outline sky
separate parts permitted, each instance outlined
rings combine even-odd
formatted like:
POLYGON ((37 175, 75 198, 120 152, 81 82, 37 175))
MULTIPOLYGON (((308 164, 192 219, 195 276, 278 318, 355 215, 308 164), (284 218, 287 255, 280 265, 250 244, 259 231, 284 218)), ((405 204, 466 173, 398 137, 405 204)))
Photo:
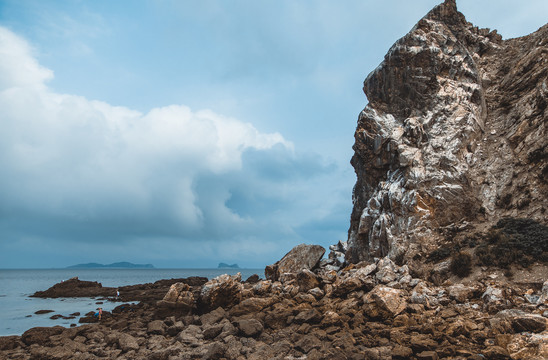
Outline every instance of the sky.
MULTIPOLYGON (((120 261, 151 264, 165 268, 193 268, 216 267, 219 262, 236 263, 245 268, 261 268, 278 260, 294 246, 303 243, 327 246, 346 239, 352 205, 352 188, 356 179, 350 162, 356 120, 367 101, 362 89, 364 78, 381 62, 389 47, 440 1, 424 0, 273 1, 77 0, 0 0, 0 268, 51 268, 89 262, 110 263, 120 261)), ((458 9, 476 26, 497 29, 504 38, 523 36, 545 24, 548 4, 545 0, 514 1, 502 0, 457 0, 458 9)))

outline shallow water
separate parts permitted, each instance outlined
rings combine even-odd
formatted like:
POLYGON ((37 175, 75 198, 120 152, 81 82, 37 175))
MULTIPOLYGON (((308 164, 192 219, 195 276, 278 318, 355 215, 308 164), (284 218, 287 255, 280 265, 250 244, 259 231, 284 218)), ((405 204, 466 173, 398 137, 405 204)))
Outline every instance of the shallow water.
POLYGON ((0 336, 11 335, 19 335, 30 328, 38 326, 51 326, 60 325, 68 327, 72 324, 77 324, 79 317, 70 320, 64 319, 50 320, 51 315, 60 314, 66 316, 72 313, 80 312, 82 316, 100 306, 106 311, 110 311, 120 303, 106 301, 100 305, 95 303, 100 300, 90 298, 72 298, 50 299, 31 298, 28 296, 39 290, 44 290, 61 281, 77 276, 80 280, 97 281, 108 287, 113 287, 153 282, 161 279, 184 278, 191 276, 202 276, 210 279, 222 274, 235 274, 241 271, 243 280, 254 274, 262 275, 263 269, 0 269, 0 336), (35 316, 35 312, 42 309, 54 310, 54 312, 35 316))

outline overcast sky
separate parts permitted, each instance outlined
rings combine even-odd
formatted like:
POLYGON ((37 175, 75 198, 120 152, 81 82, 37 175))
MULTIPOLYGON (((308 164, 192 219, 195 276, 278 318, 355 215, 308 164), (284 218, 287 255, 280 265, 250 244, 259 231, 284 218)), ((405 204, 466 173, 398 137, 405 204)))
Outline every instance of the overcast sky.
MULTIPOLYGON (((362 91, 362 80, 380 63, 387 50, 439 1, 428 0, 284 1, 109 1, 0 0, 0 268, 64 267, 75 263, 128 261, 164 267, 216 267, 219 262, 238 263, 241 267, 260 268, 275 261, 300 242, 326 246, 346 239, 352 203, 351 194, 355 177, 350 161, 357 116, 368 102, 362 91)), ((474 25, 498 29, 505 39, 528 34, 547 22, 548 1, 459 0, 458 7, 474 25)))

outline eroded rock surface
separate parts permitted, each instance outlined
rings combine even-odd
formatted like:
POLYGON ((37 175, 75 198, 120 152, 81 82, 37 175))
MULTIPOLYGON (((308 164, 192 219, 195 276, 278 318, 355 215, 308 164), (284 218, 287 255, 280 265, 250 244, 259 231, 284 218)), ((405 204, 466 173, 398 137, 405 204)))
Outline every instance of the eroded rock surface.
POLYGON ((353 197, 354 205, 348 239, 347 261, 356 262, 386 256, 410 259, 428 254, 438 247, 445 227, 479 223, 493 223, 504 216, 532 218, 542 223, 547 223, 548 193, 548 139, 546 135, 548 86, 548 25, 523 38, 503 40, 497 32, 475 27, 458 11, 454 0, 447 0, 422 18, 410 32, 394 44, 382 62, 365 80, 364 87, 369 103, 359 116, 352 160, 357 176, 353 197))

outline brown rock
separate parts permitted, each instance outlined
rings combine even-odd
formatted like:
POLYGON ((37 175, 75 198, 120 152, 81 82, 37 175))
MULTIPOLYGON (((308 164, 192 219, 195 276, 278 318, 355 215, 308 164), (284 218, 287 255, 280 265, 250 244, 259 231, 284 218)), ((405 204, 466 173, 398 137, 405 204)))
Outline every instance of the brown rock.
POLYGON ((138 349, 139 351, 139 345, 136 338, 129 334, 125 333, 118 333, 118 336, 117 341, 120 348, 123 352, 127 352, 133 350, 137 351, 138 349))
POLYGON ((243 286, 241 282, 241 273, 232 276, 224 274, 217 277, 209 281, 203 285, 200 293, 199 304, 200 308, 207 311, 219 307, 228 307, 236 304, 240 302, 242 295, 243 286))
POLYGON ((156 320, 149 322, 147 326, 147 334, 156 335, 164 335, 166 331, 167 327, 163 321, 159 320, 156 320))
POLYGON ((434 351, 424 351, 422 352, 417 354, 417 359, 422 360, 438 360, 439 358, 436 352, 434 351))
POLYGON ((263 329, 263 325, 259 320, 253 319, 242 319, 235 322, 238 328, 241 332, 243 336, 249 337, 253 337, 257 336, 261 334, 264 328, 263 329))
POLYGON ((306 292, 312 289, 320 287, 321 283, 319 277, 311 271, 307 269, 302 269, 297 273, 296 280, 299 287, 299 291, 306 292))
POLYGON ((281 274, 286 273, 296 273, 303 269, 312 270, 317 267, 321 259, 325 252, 325 250, 322 246, 316 245, 312 245, 300 244, 295 247, 280 260, 274 264, 266 267, 265 272, 266 279, 274 281, 278 280, 281 274))
POLYGON ((50 340, 49 341, 50 336, 57 335, 61 334, 64 330, 64 328, 60 326, 53 327, 35 327, 28 330, 23 333, 21 337, 22 342, 27 345, 36 344, 43 346, 47 344, 50 340))
POLYGON ((403 291, 380 285, 378 285, 370 292, 364 296, 364 309, 370 317, 375 318, 380 316, 387 317, 394 317, 406 309, 407 303, 403 295, 403 291))

